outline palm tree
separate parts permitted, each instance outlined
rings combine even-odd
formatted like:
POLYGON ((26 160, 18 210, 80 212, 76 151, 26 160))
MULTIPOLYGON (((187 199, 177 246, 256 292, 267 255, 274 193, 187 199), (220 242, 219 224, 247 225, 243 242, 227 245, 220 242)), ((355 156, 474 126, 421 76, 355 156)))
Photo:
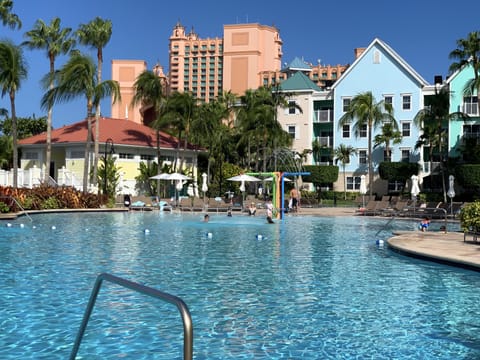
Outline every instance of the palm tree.
POLYGON ((385 144, 386 161, 389 162, 391 161, 391 154, 390 145, 391 141, 394 145, 401 143, 402 139, 402 133, 398 130, 398 126, 396 126, 396 122, 389 122, 382 125, 381 133, 376 135, 374 138, 374 148, 385 144))
POLYGON ((18 179, 18 146, 17 142, 18 138, 17 129, 17 121, 15 103, 15 97, 17 92, 20 88, 21 82, 27 78, 27 67, 21 47, 14 44, 7 40, 0 41, 0 87, 2 97, 8 94, 10 101, 10 110, 12 122, 13 154, 13 187, 16 188, 18 179))
MULTIPOLYGON (((55 59, 60 55, 67 54, 75 45, 75 40, 71 37, 72 28, 61 28, 60 23, 60 18, 56 17, 48 25, 41 19, 37 20, 32 30, 25 33, 25 36, 30 39, 21 43, 31 49, 44 49, 49 60, 49 74, 50 76, 49 89, 54 88, 55 59)), ((46 161, 45 180, 47 180, 50 174, 51 151, 52 109, 49 105, 47 117, 46 161)))
POLYGON ((470 63, 473 69, 473 79, 467 82, 464 89, 464 93, 468 94, 472 94, 476 88, 478 101, 478 114, 480 114, 480 31, 469 32, 467 39, 457 39, 457 48, 449 54, 450 59, 459 60, 451 64, 449 69, 452 73, 470 63))
POLYGON ((350 158, 351 156, 356 154, 357 152, 355 148, 350 145, 340 144, 334 151, 335 162, 336 164, 340 162, 342 166, 344 182, 344 197, 345 201, 347 199, 346 194, 346 164, 350 163, 350 158))
MULTIPOLYGON (((105 20, 98 17, 86 24, 80 24, 76 34, 79 40, 80 44, 88 46, 97 51, 97 84, 102 83, 103 52, 103 48, 107 45, 110 40, 112 33, 112 22, 109 20, 105 20)), ((95 128, 94 151, 95 154, 93 171, 94 175, 94 179, 96 179, 99 155, 99 137, 100 131, 99 127, 100 107, 100 102, 95 105, 95 128)))
POLYGON ((372 92, 369 91, 364 93, 359 94, 352 99, 346 113, 340 118, 339 123, 340 128, 356 120, 353 126, 354 136, 358 136, 362 127, 367 126, 368 135, 367 139, 368 143, 368 161, 369 183, 369 190, 370 198, 373 194, 373 178, 372 139, 372 135, 373 129, 386 122, 394 122, 393 111, 391 104, 387 103, 383 100, 376 102, 372 92))
POLYGON ((426 98, 425 102, 427 106, 419 111, 415 116, 413 120, 416 126, 422 130, 422 134, 416 144, 416 148, 420 148, 423 144, 429 146, 430 164, 430 172, 432 172, 432 159, 434 149, 437 149, 440 157, 440 167, 442 179, 442 186, 445 203, 447 200, 445 179, 443 163, 447 155, 447 147, 443 148, 443 144, 447 141, 447 129, 450 120, 465 120, 469 117, 461 112, 449 113, 449 100, 450 94, 447 88, 442 88, 433 95, 426 98))
MULTIPOLYGON (((164 123, 170 124, 178 133, 179 144, 182 137, 184 150, 182 153, 179 168, 181 172, 183 168, 185 153, 188 147, 188 143, 191 139, 191 126, 198 112, 198 108, 197 101, 191 92, 175 92, 169 96, 165 106, 166 110, 164 123)), ((179 152, 180 143, 177 149, 179 152)))
MULTIPOLYGON (((134 95, 132 99, 132 105, 141 104, 143 109, 151 107, 153 110, 155 120, 151 123, 152 127, 156 129, 157 145, 157 155, 158 163, 157 170, 159 175, 162 170, 160 133, 161 127, 159 122, 162 111, 162 107, 165 103, 164 92, 164 85, 161 78, 156 75, 153 71, 145 70, 137 78, 134 84, 134 95)), ((157 182, 157 195, 160 196, 160 179, 157 182)))
POLYGON ((97 106, 103 98, 112 96, 114 104, 120 97, 120 89, 117 81, 107 80, 100 83, 97 82, 96 69, 94 62, 90 57, 75 53, 62 68, 55 73, 56 86, 43 95, 41 103, 43 108, 47 108, 55 103, 66 102, 79 97, 84 97, 87 102, 87 135, 85 151, 85 159, 83 185, 83 191, 87 193, 88 185, 89 163, 89 155, 91 143, 92 114, 93 108, 97 106))
POLYGON ((0 19, 3 25, 6 26, 11 27, 9 28, 13 29, 17 28, 20 29, 22 25, 22 23, 19 17, 15 14, 11 12, 13 7, 13 1, 11 0, 0 0, 0 19))

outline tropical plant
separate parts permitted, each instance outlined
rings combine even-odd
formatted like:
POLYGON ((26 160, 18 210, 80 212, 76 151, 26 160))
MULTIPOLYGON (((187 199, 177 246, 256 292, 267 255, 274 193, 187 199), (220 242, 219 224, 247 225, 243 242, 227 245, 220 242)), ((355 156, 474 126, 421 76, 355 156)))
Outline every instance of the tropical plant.
POLYGON ((447 131, 450 120, 465 120, 469 117, 461 112, 449 113, 449 102, 450 94, 447 88, 441 88, 440 91, 435 90, 435 94, 426 98, 425 102, 427 106, 419 111, 415 116, 413 120, 415 125, 423 131, 414 147, 418 149, 424 146, 429 146, 430 170, 432 173, 432 163, 435 149, 439 153, 440 169, 441 175, 444 201, 447 201, 444 167, 444 162, 447 156, 448 147, 443 145, 447 142, 447 131))
POLYGON ((114 104, 120 97, 120 91, 118 81, 108 80, 98 83, 95 75, 96 69, 94 62, 90 57, 75 53, 62 68, 55 73, 56 86, 43 95, 41 103, 43 108, 47 108, 54 103, 58 103, 66 102, 79 97, 85 97, 87 105, 87 135, 85 147, 85 159, 83 185, 83 191, 87 193, 88 187, 89 161, 89 155, 91 143, 92 115, 92 110, 105 97, 112 97, 114 104))
POLYGON ((102 185, 102 191, 105 196, 109 199, 113 199, 116 193, 117 186, 119 185, 120 175, 119 171, 121 168, 116 166, 115 162, 116 160, 111 154, 107 154, 106 160, 104 157, 101 165, 99 166, 97 174, 97 183, 102 185))
POLYGON ((7 26, 13 29, 17 28, 20 29, 22 25, 22 23, 20 19, 17 14, 12 13, 13 4, 13 0, 0 0, 0 20, 4 26, 7 26))
POLYGON ((466 204, 461 210, 459 215, 460 221, 461 226, 464 231, 472 230, 476 232, 480 231, 480 201, 474 201, 474 202, 466 204))
POLYGON ((344 197, 345 201, 347 199, 346 190, 346 164, 350 163, 350 158, 351 156, 356 154, 358 152, 357 151, 354 147, 350 145, 340 144, 334 151, 334 156, 336 165, 339 161, 340 162, 342 167, 343 172, 344 192, 344 197))
MULTIPOLYGON (((101 85, 102 81, 103 53, 103 48, 109 43, 112 33, 112 21, 97 17, 86 24, 80 24, 76 34, 79 40, 80 44, 88 46, 97 51, 97 76, 96 83, 101 85)), ((99 135, 100 137, 99 121, 101 109, 100 108, 100 102, 95 104, 95 122, 94 155, 94 162, 93 169, 94 179, 96 179, 99 155, 99 135)))
MULTIPOLYGON (((50 80, 48 88, 53 90, 54 84, 55 62, 59 55, 67 54, 75 45, 75 40, 72 36, 72 28, 61 28, 60 22, 60 18, 56 17, 51 20, 50 25, 47 25, 43 20, 38 19, 34 25, 33 29, 24 34, 29 39, 21 44, 31 49, 36 49, 45 50, 49 63, 49 72, 50 80)), ((52 106, 49 105, 47 113, 47 135, 46 140, 45 179, 46 181, 50 173, 51 151, 52 114, 52 106)))
POLYGON ((165 114, 163 115, 164 119, 162 121, 164 125, 168 125, 175 130, 178 135, 178 139, 179 143, 177 149, 177 154, 176 158, 180 158, 180 163, 178 166, 175 162, 174 171, 182 171, 185 157, 185 153, 188 147, 189 140, 191 139, 191 128, 198 110, 197 101, 191 92, 175 92, 169 96, 165 105, 165 114), (180 144, 183 139, 183 148, 184 150, 180 157, 180 144))
POLYGON ((464 91, 465 94, 473 94, 476 89, 477 94, 478 104, 478 114, 480 114, 480 31, 475 31, 469 33, 466 39, 457 39, 457 48, 452 51, 449 55, 450 59, 458 60, 456 62, 452 63, 449 69, 451 73, 462 68, 468 64, 471 64, 473 71, 473 78, 465 84, 464 91))
POLYGON ((10 110, 12 122, 13 152, 13 187, 16 188, 18 180, 18 153, 17 122, 15 102, 16 94, 20 88, 21 82, 27 78, 27 67, 21 47, 14 44, 8 40, 0 41, 0 87, 2 97, 8 94, 10 101, 10 110))
MULTIPOLYGON (((143 113, 145 113, 145 109, 152 108, 153 112, 154 120, 150 125, 156 130, 156 140, 157 158, 160 165, 161 163, 161 135, 162 121, 161 123, 162 108, 165 103, 164 85, 161 78, 152 71, 146 70, 136 78, 134 85, 134 94, 132 100, 132 106, 141 105, 143 113)), ((155 170, 160 171, 162 168, 157 166, 155 170)), ((160 186, 157 186, 157 190, 160 191, 160 186)), ((161 194, 157 193, 158 197, 161 194)), ((154 173, 149 176, 155 175, 154 173)))
POLYGON ((340 128, 355 121, 353 125, 354 134, 358 137, 360 133, 360 129, 366 125, 368 133, 367 141, 368 143, 368 160, 369 190, 370 198, 373 194, 373 181, 374 175, 373 170, 372 147, 373 142, 372 135, 373 130, 380 125, 390 122, 395 122, 393 115, 393 109, 391 104, 387 103, 383 100, 376 102, 372 92, 368 91, 369 92, 360 93, 352 99, 346 113, 340 118, 339 127, 340 128))
POLYGON ((383 124, 381 129, 381 133, 376 135, 374 138, 374 148, 375 148, 384 144, 386 157, 385 161, 390 162, 391 160, 391 154, 390 143, 395 145, 401 143, 402 139, 402 134, 398 129, 397 122, 388 122, 383 124))

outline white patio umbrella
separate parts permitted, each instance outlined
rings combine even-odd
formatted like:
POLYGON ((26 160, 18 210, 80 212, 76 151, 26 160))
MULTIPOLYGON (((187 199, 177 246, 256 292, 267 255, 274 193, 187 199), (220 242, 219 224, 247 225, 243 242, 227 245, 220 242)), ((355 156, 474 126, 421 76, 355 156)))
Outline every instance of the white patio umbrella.
POLYGON ((167 180, 189 180, 192 178, 180 173, 170 173, 172 174, 168 174, 167 180))
POLYGON ((453 198, 455 197, 454 182, 454 177, 455 176, 451 175, 449 177, 449 188, 447 194, 450 198, 451 203, 450 207, 451 211, 451 215, 453 216, 453 198))
POLYGON ((149 178, 149 179, 158 180, 168 180, 168 178, 170 174, 166 173, 161 173, 163 174, 158 174, 149 178))
POLYGON ((235 176, 227 179, 227 180, 232 181, 241 182, 240 189, 240 190, 242 193, 242 198, 243 200, 243 195, 245 191, 245 182, 257 182, 262 181, 262 180, 253 176, 245 174, 242 174, 235 176))
POLYGON ((418 176, 416 175, 412 175, 411 178, 411 183, 412 181, 411 188, 411 195, 414 202, 414 214, 415 212, 416 206, 417 196, 420 192, 419 186, 418 183, 418 176))
MULTIPOLYGON (((264 181, 273 181, 273 177, 269 177, 264 179, 262 180, 264 181)), ((286 177, 283 178, 284 182, 291 182, 292 180, 286 177)))
POLYGON ((411 194, 413 199, 415 200, 420 191, 418 183, 418 176, 416 175, 412 175, 411 178, 412 183, 411 186, 411 194))
POLYGON ((243 181, 248 182, 255 182, 260 181, 262 180, 258 178, 250 175, 245 174, 241 174, 236 176, 226 179, 230 181, 235 181, 239 182, 243 181))
POLYGON ((360 187, 359 191, 362 196, 363 208, 365 208, 365 195, 367 192, 366 180, 366 176, 365 175, 361 175, 360 187))
POLYGON ((202 173, 202 187, 201 189, 203 193, 203 200, 204 206, 205 208, 206 193, 208 190, 207 179, 208 175, 206 173, 202 173))

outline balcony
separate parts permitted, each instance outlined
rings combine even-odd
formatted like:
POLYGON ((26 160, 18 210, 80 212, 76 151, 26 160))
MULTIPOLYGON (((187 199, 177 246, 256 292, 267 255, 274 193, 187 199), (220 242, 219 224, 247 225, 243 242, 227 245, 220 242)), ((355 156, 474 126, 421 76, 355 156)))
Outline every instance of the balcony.
POLYGON ((329 136, 323 136, 325 137, 319 136, 318 136, 314 139, 319 142, 322 147, 332 147, 333 145, 333 137, 329 136))
POLYGON ((313 122, 316 123, 326 123, 333 122, 333 110, 329 109, 330 110, 318 110, 314 111, 314 115, 313 122))

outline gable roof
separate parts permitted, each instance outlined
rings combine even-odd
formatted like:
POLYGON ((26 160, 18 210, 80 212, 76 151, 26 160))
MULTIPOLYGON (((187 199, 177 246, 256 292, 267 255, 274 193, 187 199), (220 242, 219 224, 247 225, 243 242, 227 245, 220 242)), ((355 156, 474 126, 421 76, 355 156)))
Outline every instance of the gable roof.
POLYGON ((408 64, 405 60, 388 45, 380 39, 375 38, 360 56, 353 62, 333 85, 332 88, 333 89, 338 86, 339 82, 340 84, 356 66, 367 54, 375 45, 381 48, 393 58, 398 64, 402 68, 420 84, 425 87, 430 84, 408 64))
POLYGON ((311 79, 302 72, 297 72, 287 79, 281 82, 279 86, 282 91, 294 91, 303 90, 322 91, 311 79))
POLYGON ((284 69, 281 70, 284 71, 306 71, 310 72, 312 71, 312 67, 304 61, 301 59, 297 57, 295 57, 290 64, 287 64, 284 69))
MULTIPOLYGON (((99 120, 100 130, 100 134, 99 143, 106 143, 108 139, 112 139, 116 145, 156 148, 156 141, 157 135, 155 130, 149 127, 129 120, 108 118, 101 117, 99 120)), ((87 119, 79 122, 56 129, 52 130, 51 139, 52 144, 85 144, 87 136, 87 119)), ((46 132, 34 136, 19 140, 19 146, 46 144, 46 132)), ((160 132, 160 140, 161 148, 173 149, 177 148, 178 140, 174 137, 163 132, 160 132)), ((94 139, 94 126, 95 120, 92 120, 92 139, 94 139)), ((189 144, 189 150, 195 147, 189 144)))

